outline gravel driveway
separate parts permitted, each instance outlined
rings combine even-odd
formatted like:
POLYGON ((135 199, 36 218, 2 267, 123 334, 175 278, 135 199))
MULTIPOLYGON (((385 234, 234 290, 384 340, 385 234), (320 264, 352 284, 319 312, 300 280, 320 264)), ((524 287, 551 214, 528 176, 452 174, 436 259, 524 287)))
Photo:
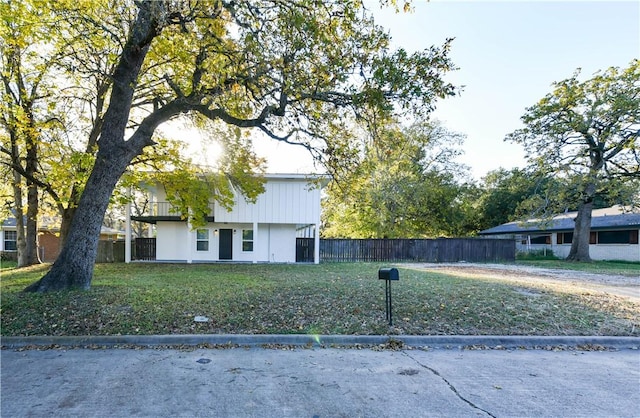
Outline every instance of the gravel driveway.
POLYGON ((430 263, 426 264, 416 264, 411 267, 403 266, 403 267, 443 273, 455 273, 462 276, 483 278, 504 281, 520 285, 539 287, 550 287, 556 290, 575 292, 589 292, 606 293, 622 297, 640 304, 640 277, 592 273, 572 270, 552 269, 520 265, 488 264, 460 263, 441 263, 437 264, 430 263))

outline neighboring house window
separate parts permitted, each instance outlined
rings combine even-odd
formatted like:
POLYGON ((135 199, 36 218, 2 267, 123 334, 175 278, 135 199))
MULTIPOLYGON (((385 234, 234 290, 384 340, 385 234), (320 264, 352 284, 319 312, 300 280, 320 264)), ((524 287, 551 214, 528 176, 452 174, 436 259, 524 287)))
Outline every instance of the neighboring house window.
POLYGON ((530 241, 531 244, 551 244, 551 237, 548 235, 544 236, 531 236, 530 241))
POLYGON ((637 230, 633 230, 631 231, 630 232, 630 236, 629 243, 632 244, 638 244, 639 242, 639 231, 637 230))
POLYGON ((563 233, 558 233, 558 244, 571 244, 573 239, 573 232, 567 232, 563 233))
POLYGON ((209 230, 207 229, 198 229, 196 232, 196 237, 197 251, 208 251, 209 249, 209 230))
POLYGON ((637 231, 627 231, 629 230, 621 231, 598 231, 598 244, 627 244, 632 243, 634 237, 637 243, 637 231), (632 233, 632 232, 636 233, 635 238, 632 233))
POLYGON ((4 231, 4 250, 7 251, 16 251, 17 249, 17 231, 4 231))
POLYGON ((248 252, 252 252, 253 250, 253 230, 243 230, 242 233, 242 251, 248 252))

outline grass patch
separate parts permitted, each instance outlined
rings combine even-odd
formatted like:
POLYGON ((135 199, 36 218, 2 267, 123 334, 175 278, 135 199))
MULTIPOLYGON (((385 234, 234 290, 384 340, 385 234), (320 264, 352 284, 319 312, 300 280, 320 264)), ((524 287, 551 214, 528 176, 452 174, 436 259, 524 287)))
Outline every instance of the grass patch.
POLYGON ((515 264, 527 265, 552 269, 567 269, 600 274, 621 275, 635 277, 640 277, 640 263, 624 261, 593 261, 588 263, 580 262, 572 262, 558 259, 554 260, 546 260, 536 259, 534 260, 518 260, 515 264))
POLYGON ((17 267, 17 262, 12 260, 3 260, 0 256, 0 270, 4 270, 13 269, 17 267))
POLYGON ((336 334, 489 335, 640 335, 640 307, 623 299, 608 295, 572 294, 472 278, 400 268, 400 281, 392 283, 394 326, 390 328, 385 320, 384 282, 377 279, 378 263, 330 263, 317 265, 203 264, 97 264, 91 290, 55 292, 43 295, 21 293, 22 289, 42 275, 48 267, 41 266, 2 272, 1 335, 78 335, 264 333, 336 334), (194 316, 206 316, 211 320, 206 323, 194 322, 194 316))

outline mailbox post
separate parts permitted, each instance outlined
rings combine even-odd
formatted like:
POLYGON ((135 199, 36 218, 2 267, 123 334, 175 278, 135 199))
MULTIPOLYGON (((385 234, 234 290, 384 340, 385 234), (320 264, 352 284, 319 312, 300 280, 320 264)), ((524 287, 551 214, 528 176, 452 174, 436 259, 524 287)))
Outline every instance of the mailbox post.
POLYGON ((386 308, 386 318, 389 322, 390 327, 392 324, 392 307, 391 284, 392 280, 399 281, 399 271, 395 268, 382 268, 378 270, 378 275, 380 280, 385 280, 385 286, 386 308))

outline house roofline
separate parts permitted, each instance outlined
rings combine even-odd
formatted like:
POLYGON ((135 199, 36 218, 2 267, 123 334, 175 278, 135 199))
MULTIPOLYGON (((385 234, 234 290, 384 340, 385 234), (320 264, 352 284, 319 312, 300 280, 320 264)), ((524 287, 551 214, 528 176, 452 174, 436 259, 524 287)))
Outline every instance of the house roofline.
MULTIPOLYGON (((556 216, 547 221, 547 226, 538 226, 546 222, 539 220, 530 220, 522 222, 511 222, 496 226, 479 232, 479 235, 493 235, 539 233, 570 232, 574 229, 573 222, 578 212, 568 212, 556 216)), ((596 231, 628 229, 633 229, 640 228, 640 212, 634 211, 618 206, 614 206, 609 208, 597 209, 592 212, 591 226, 591 230, 596 231)))

